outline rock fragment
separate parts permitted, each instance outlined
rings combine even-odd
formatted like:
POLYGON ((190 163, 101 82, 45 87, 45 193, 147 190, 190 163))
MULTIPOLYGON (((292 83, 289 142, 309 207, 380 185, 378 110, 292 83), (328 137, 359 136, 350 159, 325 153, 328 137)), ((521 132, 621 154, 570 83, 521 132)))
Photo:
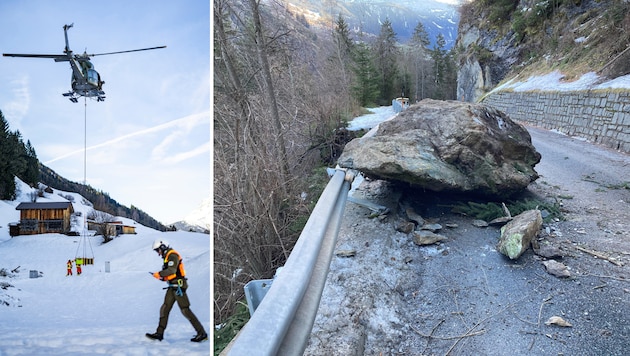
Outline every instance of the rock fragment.
POLYGON ((542 218, 539 210, 535 209, 526 211, 513 218, 514 219, 501 228, 501 236, 497 245, 497 250, 511 259, 516 259, 522 255, 529 247, 532 240, 536 237, 542 226, 542 218))
POLYGON ((546 271, 550 274, 560 278, 567 278, 571 276, 570 272, 568 270, 567 266, 566 266, 562 263, 558 262, 554 260, 550 260, 546 261, 541 262, 545 267, 546 271))
POLYGON ((414 231, 413 235, 414 243, 418 245, 429 245, 434 244, 441 241, 447 240, 447 237, 443 236, 444 235, 437 234, 427 230, 422 230, 418 231, 414 231))

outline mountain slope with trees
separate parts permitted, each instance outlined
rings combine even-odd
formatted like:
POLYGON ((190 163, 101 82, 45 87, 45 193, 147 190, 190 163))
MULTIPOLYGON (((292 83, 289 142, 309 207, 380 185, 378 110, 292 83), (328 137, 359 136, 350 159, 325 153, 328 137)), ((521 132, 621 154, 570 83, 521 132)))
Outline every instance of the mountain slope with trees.
POLYGON ((95 209, 116 216, 120 216, 132 219, 143 225, 162 231, 169 229, 142 210, 132 205, 130 208, 120 204, 113 199, 109 195, 90 186, 70 181, 60 176, 51 169, 39 162, 34 148, 28 140, 24 143, 19 131, 11 132, 8 123, 0 110, 0 200, 13 200, 16 196, 15 176, 19 178, 26 183, 33 187, 37 186, 40 182, 45 185, 61 190, 79 193, 94 204, 95 209))
POLYGON ((0 110, 0 199, 5 200, 13 200, 16 196, 16 186, 14 177, 18 177, 23 181, 30 185, 36 185, 39 180, 39 162, 35 151, 29 140, 25 145, 19 131, 12 132, 9 127, 8 123, 0 110))
POLYGON ((112 198, 106 193, 88 185, 70 181, 62 177, 48 167, 40 163, 40 182, 46 185, 61 190, 75 192, 80 194, 94 204, 94 209, 116 216, 129 218, 145 226, 161 231, 173 230, 171 227, 167 227, 150 216, 150 215, 133 205, 129 207, 122 205, 112 198))
POLYGON ((559 71, 563 74, 566 81, 576 80, 586 73, 593 71, 604 78, 613 78, 630 73, 630 2, 619 0, 557 0, 549 1, 527 0, 475 0, 463 4, 460 8, 460 23, 457 45, 458 65, 465 70, 460 73, 459 98, 465 96, 467 100, 475 100, 504 80, 518 76, 522 78, 559 71), (472 95, 476 88, 482 89, 472 95))

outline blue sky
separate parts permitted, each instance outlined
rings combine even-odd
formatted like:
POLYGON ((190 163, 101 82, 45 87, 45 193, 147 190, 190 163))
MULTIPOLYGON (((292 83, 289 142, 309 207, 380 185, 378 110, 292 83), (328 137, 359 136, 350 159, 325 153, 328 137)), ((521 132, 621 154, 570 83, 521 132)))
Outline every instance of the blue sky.
POLYGON ((93 57, 92 62, 104 82, 105 102, 87 99, 87 107, 82 98, 74 104, 61 95, 70 90, 71 69, 68 63, 45 59, 0 57, 0 107, 12 130, 17 130, 35 147, 39 160, 65 178, 83 183, 84 171, 84 138, 87 138, 87 183, 107 193, 121 204, 137 206, 161 222, 167 224, 180 220, 198 207, 210 195, 210 2, 203 0, 168 1, 164 0, 104 1, 97 2, 71 1, 0 0, 0 53, 17 53, 62 54, 65 45, 62 25, 75 23, 68 33, 70 48, 76 53, 102 53, 166 45, 167 49, 93 57), (83 127, 87 117, 87 130, 83 127))

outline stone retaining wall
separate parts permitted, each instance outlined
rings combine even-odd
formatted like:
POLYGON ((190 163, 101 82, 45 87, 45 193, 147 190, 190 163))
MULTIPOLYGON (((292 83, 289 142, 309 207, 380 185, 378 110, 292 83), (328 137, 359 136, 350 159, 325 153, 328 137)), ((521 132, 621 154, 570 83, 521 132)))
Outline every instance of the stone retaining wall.
POLYGON ((612 90, 596 90, 564 92, 544 92, 540 91, 522 92, 501 91, 487 95, 481 103, 492 106, 508 114, 511 119, 547 129, 553 129, 568 135, 580 137, 592 142, 598 143, 623 152, 630 153, 630 90, 610 89, 612 90))

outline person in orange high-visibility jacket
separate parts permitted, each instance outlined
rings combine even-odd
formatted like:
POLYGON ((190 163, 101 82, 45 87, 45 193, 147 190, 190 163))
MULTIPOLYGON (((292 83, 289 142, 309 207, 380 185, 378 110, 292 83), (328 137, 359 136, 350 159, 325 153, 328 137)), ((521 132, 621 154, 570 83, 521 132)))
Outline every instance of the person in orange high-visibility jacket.
POLYGON ((69 260, 67 262, 67 275, 65 276, 71 276, 73 274, 72 271, 72 262, 73 261, 69 260))
POLYGON ((208 339, 204 328, 195 315, 190 309, 190 303, 186 293, 188 286, 183 263, 179 253, 172 249, 165 240, 156 240, 153 244, 152 248, 163 258, 163 266, 161 271, 152 273, 155 278, 168 283, 167 291, 165 297, 164 302, 160 310, 159 324, 155 333, 146 333, 147 338, 161 341, 168 322, 168 315, 176 301, 182 313, 190 322, 198 334, 190 340, 197 343, 208 339))

